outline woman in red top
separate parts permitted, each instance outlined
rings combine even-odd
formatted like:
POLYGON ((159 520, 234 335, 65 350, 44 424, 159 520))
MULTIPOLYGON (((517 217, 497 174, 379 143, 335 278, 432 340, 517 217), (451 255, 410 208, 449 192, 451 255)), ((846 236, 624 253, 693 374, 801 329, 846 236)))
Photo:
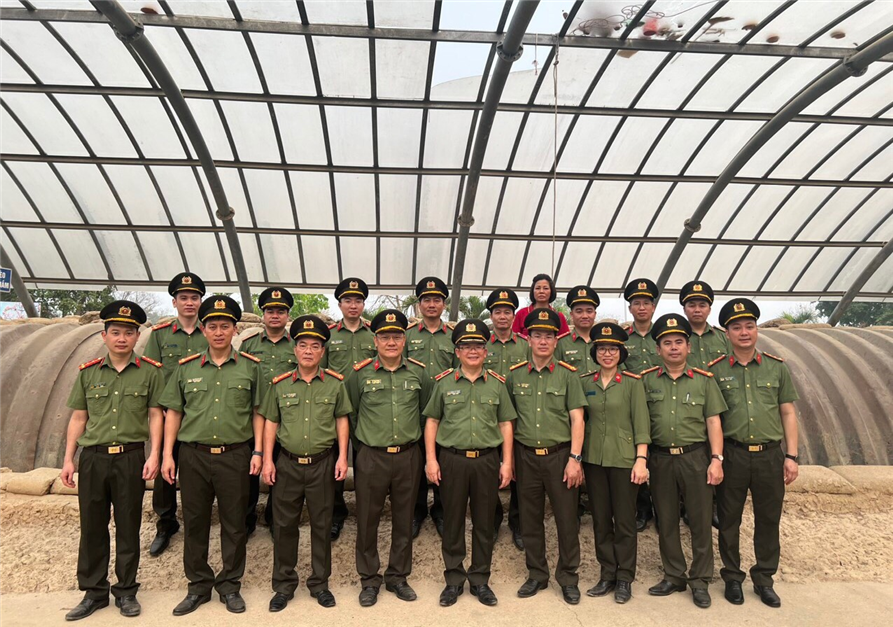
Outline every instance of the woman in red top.
MULTIPOLYGON (((544 308, 552 309, 550 303, 554 301, 557 295, 552 278, 546 274, 539 274, 534 277, 529 295, 532 302, 530 306, 521 309, 517 311, 513 324, 512 330, 526 339, 528 334, 524 325, 524 321, 529 313, 535 309, 544 308)), ((557 312, 561 322, 559 336, 570 331, 565 317, 561 312, 557 312)))

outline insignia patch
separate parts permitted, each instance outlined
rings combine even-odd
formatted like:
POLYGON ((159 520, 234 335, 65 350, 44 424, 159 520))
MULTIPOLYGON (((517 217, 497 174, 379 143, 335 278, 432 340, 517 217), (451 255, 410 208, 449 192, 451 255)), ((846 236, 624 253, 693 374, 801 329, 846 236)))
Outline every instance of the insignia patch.
POLYGON ((670 327, 677 327, 678 325, 678 320, 675 318, 669 318, 667 321, 667 326, 670 327))
POLYGON ((586 296, 587 294, 585 289, 579 289, 577 295, 580 296, 586 296))
POLYGON ((297 393, 285 393, 287 394, 282 394, 282 398, 295 398, 297 395, 297 393))
POLYGON ((548 312, 547 310, 543 310, 543 311, 539 313, 538 318, 540 320, 548 320, 549 318, 548 312))
POLYGON ((396 322, 396 315, 394 314, 387 314, 386 317, 386 322, 396 322))
POLYGON ((119 315, 124 316, 130 316, 131 314, 131 309, 128 307, 121 307, 119 310, 119 315))
POLYGON ((329 346, 330 346, 342 344, 345 342, 342 340, 333 340, 329 342, 329 346))
POLYGON ((745 305, 742 303, 734 303, 733 308, 736 313, 745 311, 745 305))
POLYGON ((181 283, 185 285, 189 285, 192 284, 192 278, 189 276, 185 276, 181 278, 181 283))
POLYGON ((648 288, 647 283, 643 282, 639 282, 641 283, 638 283, 638 289, 641 290, 645 290, 648 288))
POLYGON ((530 384, 528 383, 516 383, 516 386, 521 388, 525 389, 530 387, 530 384))
POLYGON ((428 289, 433 289, 437 286, 436 285, 434 281, 428 281, 426 287, 428 289))
POLYGON ((735 381, 735 377, 733 376, 728 376, 730 377, 721 377, 719 378, 719 382, 735 381))
POLYGON ((461 395, 462 391, 463 390, 449 390, 445 392, 445 396, 456 396, 461 395))
POLYGON ((471 333, 476 332, 476 326, 477 325, 470 323, 466 325, 466 331, 471 333))
POLYGON ((366 382, 367 385, 376 385, 381 384, 382 380, 380 379, 367 379, 366 382))
POLYGON ((191 384, 198 383, 202 382, 203 378, 204 377, 199 377, 197 378, 193 378, 187 379, 187 384, 191 384))
POLYGON ((272 298, 277 298, 275 299, 281 298, 281 292, 278 290, 274 290, 271 294, 272 298))
POLYGON ((352 289, 358 289, 358 282, 356 281, 350 281, 349 283, 349 287, 352 289))
POLYGON ((309 319, 304 321, 303 326, 304 329, 313 329, 314 327, 314 321, 309 319))
POLYGON ((601 335, 606 336, 612 336, 612 331, 611 327, 607 326, 603 327, 601 331, 601 335))
POLYGON ((504 291, 503 291, 499 293, 499 298, 504 299, 508 299, 508 293, 504 291))
POLYGON ((702 292, 703 290, 703 286, 700 284, 695 284, 692 289, 695 292, 702 292))
POLYGON ((222 310, 226 308, 226 302, 222 300, 218 300, 214 302, 214 309, 217 310, 222 310))
POLYGON ((423 343, 424 340, 419 339, 417 340, 411 340, 410 343, 413 344, 419 344, 423 343))

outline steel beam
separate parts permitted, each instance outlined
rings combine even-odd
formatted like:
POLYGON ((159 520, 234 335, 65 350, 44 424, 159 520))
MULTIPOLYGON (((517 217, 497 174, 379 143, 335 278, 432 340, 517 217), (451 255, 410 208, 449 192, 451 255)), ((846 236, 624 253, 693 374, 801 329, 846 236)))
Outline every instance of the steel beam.
POLYGON ((17 296, 21 302, 26 313, 29 318, 34 318, 38 317, 35 305, 17 269, 8 255, 4 247, 0 243, 0 262, 5 267, 9 268, 11 272, 11 282, 12 286, 15 290, 17 296))
POLYGON ((880 268, 893 253, 893 240, 891 240, 881 249, 859 275, 853 283, 847 290, 829 317, 827 322, 832 326, 836 326, 840 321, 862 288, 868 281, 880 268))

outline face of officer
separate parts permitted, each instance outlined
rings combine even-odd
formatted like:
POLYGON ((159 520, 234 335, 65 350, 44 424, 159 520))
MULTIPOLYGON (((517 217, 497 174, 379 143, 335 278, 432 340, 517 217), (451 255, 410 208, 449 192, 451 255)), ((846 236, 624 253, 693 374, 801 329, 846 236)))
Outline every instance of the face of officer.
POLYGON ((201 304, 201 295, 197 292, 190 290, 181 290, 175 294, 172 303, 179 317, 188 318, 194 318, 197 314, 199 308, 201 304))
POLYGON ((617 367, 620 360, 620 350, 619 346, 607 344, 599 344, 596 349, 596 358, 597 362, 601 367, 609 370, 617 367))
POLYGON ((324 344, 320 340, 311 338, 302 337, 296 342, 294 352, 300 367, 309 370, 315 370, 319 365, 322 359, 324 352, 324 344))
POLYGON ((341 311, 344 318, 350 322, 354 322, 360 318, 365 307, 365 299, 360 296, 344 296, 339 302, 339 308, 341 311))
POLYGON ((755 348, 758 337, 758 328, 756 323, 753 319, 748 318, 732 321, 727 325, 726 333, 733 348, 747 350, 755 348))
POLYGON ((440 319, 444 311, 445 305, 445 301, 441 296, 431 295, 426 295, 421 298, 419 303, 420 311, 424 318, 431 320, 436 319, 440 319))
POLYGON ((405 343, 405 334, 397 332, 383 332, 375 335, 374 340, 375 345, 378 352, 379 356, 390 361, 396 359, 402 355, 403 350, 405 343))
POLYGON ((101 335, 110 355, 124 357, 128 355, 132 352, 139 337, 138 329, 133 325, 110 323, 101 335))
POLYGON ((642 323, 650 322, 653 316, 655 309, 655 303, 651 298, 645 297, 636 297, 629 303, 629 311, 636 321, 642 323))
POLYGON ((263 322, 267 331, 282 331, 285 327, 288 321, 288 309, 281 307, 268 307, 263 310, 263 322))
POLYGON ((545 280, 541 280, 534 283, 533 290, 534 300, 536 305, 544 306, 549 304, 551 297, 551 288, 549 282, 545 280))
POLYGON ((706 323, 711 311, 711 306, 707 300, 700 298, 692 298, 685 302, 684 307, 684 312, 687 318, 692 325, 700 325, 706 323))
POLYGON ((528 339, 533 355, 541 359, 547 359, 552 357, 557 346, 557 336, 555 332, 543 330, 533 330, 530 334, 528 339))
POLYGON ((672 333, 659 339, 657 346, 658 354, 667 366, 673 367, 685 364, 690 351, 690 343, 687 337, 679 333, 672 333))
POLYGON ((512 308, 505 306, 496 306, 490 313, 490 317, 494 329, 501 331, 505 331, 510 330, 514 320, 515 313, 512 308))
POLYGON ((587 303, 575 304, 571 311, 571 316, 575 329, 580 329, 586 331, 590 330, 595 323, 596 317, 596 308, 592 305, 587 303))
POLYGON ((214 317, 205 322, 203 328, 203 333, 212 349, 222 350, 230 346, 235 333, 236 328, 234 322, 228 318, 224 318, 214 317))
POLYGON ((486 344, 479 342, 462 342, 456 348, 456 353, 463 369, 472 370, 472 371, 481 369, 485 358, 487 354, 486 344))

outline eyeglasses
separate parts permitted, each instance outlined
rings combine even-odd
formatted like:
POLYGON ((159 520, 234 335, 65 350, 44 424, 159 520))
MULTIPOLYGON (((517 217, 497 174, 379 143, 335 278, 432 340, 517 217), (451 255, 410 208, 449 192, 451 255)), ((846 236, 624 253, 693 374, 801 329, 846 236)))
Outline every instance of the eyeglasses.
POLYGON ((463 344, 457 347, 458 349, 466 352, 481 352, 486 350, 486 346, 481 344, 463 344))
POLYGON ((619 347, 611 346, 600 346, 595 350, 600 354, 618 354, 620 351, 619 347))

